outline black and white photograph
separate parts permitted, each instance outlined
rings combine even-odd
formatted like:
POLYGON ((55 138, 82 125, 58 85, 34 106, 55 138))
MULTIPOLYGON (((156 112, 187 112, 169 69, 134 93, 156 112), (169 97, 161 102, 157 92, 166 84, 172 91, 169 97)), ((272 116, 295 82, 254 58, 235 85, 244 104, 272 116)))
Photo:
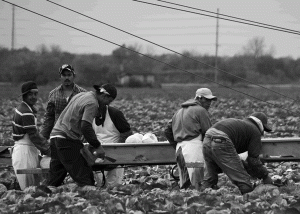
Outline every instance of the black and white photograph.
POLYGON ((300 29, 300 3, 295 0, 100 0, 0 0, 0 213, 7 214, 21 213, 26 214, 192 214, 300 214, 300 29))

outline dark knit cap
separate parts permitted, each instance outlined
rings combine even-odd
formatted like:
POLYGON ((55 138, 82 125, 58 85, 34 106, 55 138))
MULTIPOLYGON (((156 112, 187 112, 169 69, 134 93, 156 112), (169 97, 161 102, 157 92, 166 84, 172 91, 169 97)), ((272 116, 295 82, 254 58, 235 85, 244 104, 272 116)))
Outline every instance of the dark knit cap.
POLYGON ((117 90, 115 86, 109 83, 101 85, 93 85, 93 87, 94 87, 96 91, 98 91, 102 93, 104 93, 110 96, 114 99, 116 98, 117 94, 117 90))
POLYGON ((251 114, 251 116, 255 117, 261 121, 263 125, 265 131, 267 132, 271 132, 272 130, 272 129, 268 124, 268 120, 266 115, 262 112, 253 112, 255 113, 251 114))
POLYGON ((23 93, 19 96, 21 96, 33 90, 37 92, 38 90, 37 85, 36 83, 32 81, 28 81, 28 82, 23 83, 21 87, 21 93, 23 93))

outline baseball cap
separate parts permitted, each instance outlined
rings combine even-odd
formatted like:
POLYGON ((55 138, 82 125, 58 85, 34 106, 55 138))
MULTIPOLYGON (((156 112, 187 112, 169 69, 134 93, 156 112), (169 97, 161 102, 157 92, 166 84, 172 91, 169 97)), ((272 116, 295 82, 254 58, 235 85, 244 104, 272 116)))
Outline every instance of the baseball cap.
POLYGON ((112 84, 108 83, 107 84, 99 85, 94 85, 92 86, 96 89, 95 90, 108 95, 112 97, 114 99, 116 98, 117 94, 117 89, 112 84))
POLYGON ((67 70, 73 72, 74 75, 75 73, 74 69, 71 65, 67 64, 62 65, 59 69, 59 73, 61 76, 62 71, 67 70))
POLYGON ((24 82, 21 87, 21 93, 23 93, 19 96, 21 96, 29 92, 38 92, 37 84, 36 83, 32 81, 27 81, 29 82, 24 82))
POLYGON ((268 120, 266 115, 262 112, 254 112, 254 113, 249 116, 251 116, 255 117, 261 121, 263 125, 265 131, 267 132, 271 132, 272 130, 268 124, 268 120))
POLYGON ((206 88, 199 88, 196 92, 196 97, 204 97, 208 99, 217 100, 217 98, 215 95, 214 97, 210 89, 206 88))

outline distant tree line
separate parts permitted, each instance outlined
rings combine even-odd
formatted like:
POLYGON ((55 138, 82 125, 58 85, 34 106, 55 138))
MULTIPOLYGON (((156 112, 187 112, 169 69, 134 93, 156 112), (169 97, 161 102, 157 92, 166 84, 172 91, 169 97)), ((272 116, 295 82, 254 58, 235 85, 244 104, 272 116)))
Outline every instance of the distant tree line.
MULTIPOLYGON (((168 54, 156 55, 148 53, 140 55, 141 47, 135 45, 119 47, 114 50, 111 55, 91 54, 76 54, 62 51, 59 46, 52 46, 48 49, 45 45, 41 45, 34 51, 24 48, 14 50, 10 50, 0 46, 0 82, 8 82, 19 83, 29 80, 33 80, 40 84, 46 84, 59 79, 58 68, 63 64, 73 64, 77 75, 77 82, 84 85, 90 85, 95 83, 110 82, 117 84, 120 75, 126 73, 154 73, 157 81, 162 83, 167 82, 183 83, 192 82, 207 82, 207 79, 214 80, 215 74, 215 56, 197 54, 187 51, 182 53, 185 57, 175 54, 168 54), (167 63, 165 64, 158 61, 160 61, 167 63)), ((255 37, 248 42, 244 47, 242 52, 231 57, 218 57, 218 81, 223 83, 238 84, 244 81, 234 76, 237 76, 258 83, 283 83, 298 82, 300 75, 300 58, 296 59, 289 57, 273 58, 274 47, 267 51, 265 49, 264 39, 259 37, 255 37), (225 72, 233 74, 229 75, 225 72)))

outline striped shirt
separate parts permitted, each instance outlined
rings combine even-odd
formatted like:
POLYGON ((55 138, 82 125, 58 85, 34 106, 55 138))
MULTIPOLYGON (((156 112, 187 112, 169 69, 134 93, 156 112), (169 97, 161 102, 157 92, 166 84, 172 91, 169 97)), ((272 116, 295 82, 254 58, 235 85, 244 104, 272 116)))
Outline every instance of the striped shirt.
POLYGON ((36 121, 36 117, 33 110, 26 102, 22 101, 22 102, 14 111, 13 119, 12 124, 13 131, 12 134, 14 140, 17 141, 23 138, 26 133, 35 133, 37 130, 36 121))
POLYGON ((52 90, 49 94, 48 103, 47 102, 46 112, 44 116, 44 121, 41 127, 41 131, 40 132, 45 138, 49 139, 50 134, 57 120, 61 113, 68 104, 72 97, 81 92, 85 92, 87 91, 83 88, 78 86, 79 85, 74 84, 73 89, 73 91, 70 97, 66 97, 64 93, 64 91, 62 85, 59 86, 52 90))

